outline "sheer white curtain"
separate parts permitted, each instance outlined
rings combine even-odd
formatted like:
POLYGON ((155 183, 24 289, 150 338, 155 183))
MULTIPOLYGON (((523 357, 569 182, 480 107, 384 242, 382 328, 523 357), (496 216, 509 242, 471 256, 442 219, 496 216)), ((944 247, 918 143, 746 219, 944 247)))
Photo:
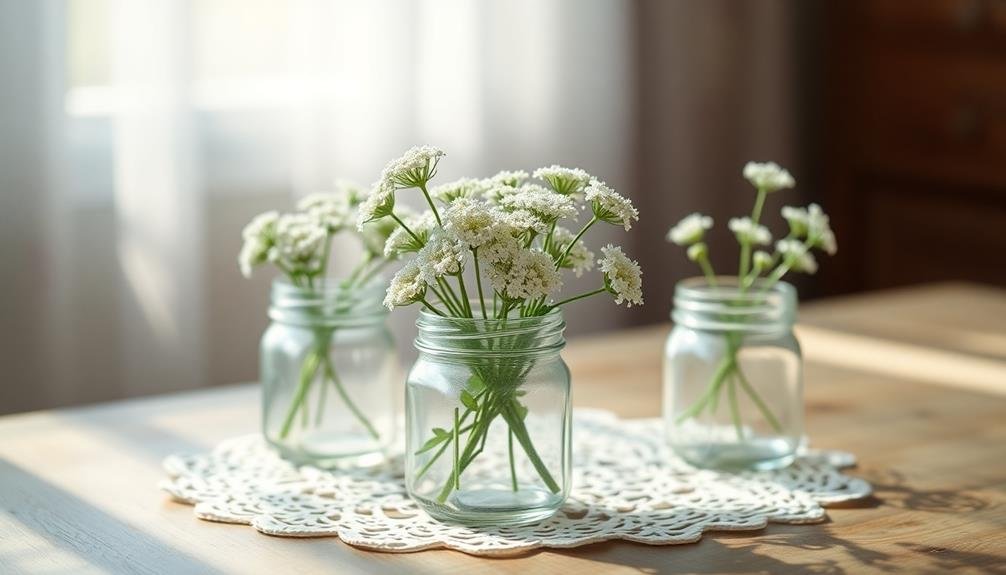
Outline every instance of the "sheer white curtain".
MULTIPOLYGON (((5 129, 3 148, 4 243, 26 247, 0 252, 5 277, 3 346, 18 382, 0 391, 0 412, 167 391, 256 378, 257 340, 265 324, 268 276, 242 281, 234 263, 242 224, 259 210, 289 208, 298 196, 326 187, 337 176, 370 183, 387 159, 416 143, 433 143, 448 151, 441 178, 490 173, 505 167, 532 169, 544 162, 581 165, 623 189, 629 180, 631 77, 629 3, 573 0, 419 0, 250 2, 235 0, 46 0, 38 3, 1 1, 0 74, 19 79, 0 105, 0 118, 17 133, 18 144, 5 129)), ((613 309, 576 322, 584 330, 608 324, 616 314, 613 309)), ((398 316, 400 339, 407 346, 409 317, 398 316)), ((347 245, 335 261, 350 263, 354 251, 347 245)))

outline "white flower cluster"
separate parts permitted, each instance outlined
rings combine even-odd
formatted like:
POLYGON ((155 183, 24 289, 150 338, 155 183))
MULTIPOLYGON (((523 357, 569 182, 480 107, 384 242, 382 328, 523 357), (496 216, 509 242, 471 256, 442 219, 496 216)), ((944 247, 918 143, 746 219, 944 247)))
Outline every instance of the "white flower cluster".
POLYGON ((540 180, 546 181, 552 188, 555 192, 565 195, 574 195, 590 183, 591 177, 585 170, 577 168, 567 168, 557 165, 552 166, 540 168, 534 171, 533 177, 540 180))
POLYGON ((428 145, 414 147, 410 149, 402 156, 388 163, 383 170, 377 187, 408 188, 424 186, 436 174, 436 168, 440 160, 446 155, 442 150, 428 145))
POLYGON ((784 189, 793 188, 795 185, 795 180, 789 172, 773 162, 764 163, 748 162, 743 169, 743 175, 756 189, 769 193, 784 189))
POLYGON ((681 220, 673 227, 669 231, 667 235, 667 240, 681 246, 689 246, 702 241, 705 233, 708 230, 713 226, 713 218, 699 213, 692 213, 681 220))
MULTIPOLYGON (((394 277, 384 303, 390 308, 421 301, 434 313, 471 318, 472 310, 465 298, 477 293, 485 316, 485 295, 493 299, 492 313, 501 318, 517 312, 522 316, 540 315, 560 305, 599 292, 590 292, 555 303, 550 299, 562 288, 562 269, 569 269, 578 277, 594 269, 597 260, 581 238, 593 223, 601 221, 629 228, 639 215, 631 202, 583 170, 552 166, 534 171, 534 178, 548 186, 528 182, 526 171, 503 171, 484 179, 464 178, 428 189, 431 209, 422 215, 408 216, 395 213, 395 190, 405 187, 425 187, 443 153, 434 148, 416 148, 388 165, 370 197, 359 207, 358 225, 392 216, 399 227, 390 233, 382 253, 389 258, 416 251, 416 256, 394 277), (577 234, 558 224, 563 219, 576 219, 585 196, 595 216, 577 234), (465 273, 469 261, 477 268, 474 274, 465 273), (466 279, 478 282, 477 288, 466 287, 466 279)), ((602 290, 612 293, 617 303, 642 304, 640 267, 614 246, 610 246, 600 262, 605 268, 602 290)))
POLYGON ((519 187, 528 179, 529 175, 526 171, 520 170, 514 171, 504 170, 499 172, 490 178, 489 179, 488 183, 515 188, 519 187))
MULTIPOLYGON (((559 263, 559 267, 571 269, 577 277, 581 277, 584 273, 593 269, 595 256, 582 240, 576 240, 563 260, 559 263)), ((550 252, 557 261, 565 250, 575 238, 574 232, 558 225, 553 232, 550 252)))
POLYGON ((605 286, 615 297, 615 303, 620 304, 625 303, 627 307, 643 304, 641 276, 642 272, 637 262, 628 258, 619 247, 610 244, 600 249, 603 257, 598 261, 598 265, 605 277, 605 286))
POLYGON ((319 220, 308 214, 295 213, 281 215, 276 222, 274 244, 269 257, 270 261, 280 263, 286 268, 298 273, 314 273, 320 264, 321 252, 328 235, 326 228, 319 220))
POLYGON ((743 244, 754 245, 770 245, 772 238, 771 234, 767 228, 759 224, 755 224, 748 216, 741 218, 731 218, 728 223, 728 227, 735 235, 738 241, 743 244))
POLYGON ((269 260, 270 252, 274 244, 275 232, 275 225, 279 217, 279 213, 275 211, 269 211, 256 216, 245 227, 242 232, 243 244, 238 257, 239 268, 244 277, 250 278, 254 268, 269 260))
POLYGON ((462 178, 453 182, 437 186, 430 189, 430 193, 432 197, 446 204, 449 204, 460 198, 470 198, 484 195, 488 188, 493 184, 489 181, 471 178, 462 178))
POLYGON ((427 289, 427 281, 424 276, 419 259, 413 259, 405 264, 395 275, 389 285, 383 304, 390 309, 399 306, 405 306, 416 302, 425 297, 427 289))
POLYGON ((434 284, 438 278, 448 275, 455 275, 460 273, 466 257, 465 245, 459 240, 448 233, 435 230, 425 245, 419 252, 416 257, 422 268, 422 272, 430 284, 434 284))
POLYGON ((512 259, 498 262, 489 267, 489 277, 494 289, 504 298, 512 300, 533 300, 554 294, 561 288, 562 282, 560 274, 556 269, 554 260, 546 253, 536 250, 519 250, 512 259))
POLYGON ((600 180, 593 179, 585 190, 585 199, 590 202, 594 216, 599 220, 610 224, 623 226, 627 232, 631 229, 632 221, 638 220, 638 212, 629 200, 616 192, 600 180))
POLYGON ((333 233, 339 231, 349 224, 352 214, 352 208, 349 197, 345 194, 331 193, 315 193, 305 197, 297 203, 297 209, 306 213, 318 220, 333 233))
POLYGON ((493 228, 501 218, 497 210, 485 201, 465 197, 455 200, 444 213, 444 229, 472 248, 478 248, 489 240, 493 234, 493 228))
POLYGON ((551 224, 560 219, 572 217, 577 214, 576 206, 573 200, 567 196, 555 192, 534 184, 529 184, 519 187, 516 192, 505 196, 501 198, 501 205, 510 212, 522 210, 529 212, 546 224, 551 224))
POLYGON ((786 206, 782 208, 782 214, 789 224, 791 237, 810 239, 811 247, 822 249, 830 255, 837 253, 837 242, 834 234, 830 227, 829 218, 817 204, 812 203, 806 208, 786 206))
POLYGON ((391 185, 383 185, 379 182, 359 207, 357 217, 357 226, 358 230, 362 230, 365 224, 392 215, 395 205, 395 188, 391 185))
POLYGON ((407 228, 399 226, 397 222, 386 218, 378 221, 387 221, 394 227, 383 247, 384 256, 388 258, 396 258, 406 253, 417 252, 423 248, 436 225, 435 217, 431 211, 427 211, 419 214, 404 215, 403 220, 407 228))
POLYGON ((790 269, 800 273, 815 274, 818 268, 818 265, 813 255, 804 243, 798 240, 792 239, 784 239, 777 242, 776 247, 777 252, 782 255, 785 261, 790 262, 790 269))
POLYGON ((394 222, 380 221, 356 217, 362 203, 373 202, 380 205, 382 197, 379 193, 369 197, 361 187, 344 180, 336 180, 334 191, 309 194, 296 204, 296 212, 281 215, 273 211, 256 216, 242 231, 244 242, 238 257, 239 268, 244 276, 250 277, 254 267, 270 262, 286 275, 294 285, 311 289, 315 279, 324 276, 328 267, 328 249, 333 236, 342 232, 351 232, 360 240, 365 254, 347 281, 369 281, 386 262, 382 256, 386 242, 393 231, 394 222), (366 220, 353 227, 352 222, 359 219, 366 220))

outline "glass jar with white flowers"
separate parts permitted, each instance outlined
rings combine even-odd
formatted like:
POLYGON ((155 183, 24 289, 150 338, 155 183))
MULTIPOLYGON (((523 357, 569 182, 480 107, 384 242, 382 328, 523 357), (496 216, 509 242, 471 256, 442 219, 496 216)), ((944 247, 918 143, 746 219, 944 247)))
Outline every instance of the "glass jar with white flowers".
POLYGON ((798 301, 794 287, 780 279, 788 272, 814 273, 818 267, 812 250, 836 252, 836 241, 827 217, 815 203, 806 208, 783 207, 782 215, 789 225, 789 235, 777 242, 773 253, 756 249, 771 244, 771 232, 759 222, 767 196, 796 184, 790 173, 773 163, 745 165, 744 176, 758 191, 751 216, 731 219, 728 226, 741 246, 738 276, 720 277, 713 271, 703 233, 713 225, 711 217, 691 213, 668 232, 668 241, 687 247, 688 258, 698 264, 704 276, 681 281, 676 288, 672 316, 674 327, 666 343, 664 373, 664 418, 669 441, 681 457, 695 466, 731 470, 782 468, 792 462, 803 439, 803 387, 801 350, 792 330, 798 301))
POLYGON ((627 306, 642 304, 640 268, 616 246, 603 247, 597 287, 563 299, 558 296, 564 269, 579 276, 593 269, 596 260, 581 238, 600 221, 629 229, 638 215, 631 202, 582 170, 555 166, 535 171, 533 183, 526 172, 502 172, 489 179, 464 179, 432 188, 428 187, 444 154, 433 147, 418 147, 386 166, 374 193, 360 209, 359 225, 391 218, 398 225, 385 246, 385 255, 416 253, 393 278, 384 303, 390 308, 418 303, 422 306, 415 343, 420 355, 407 378, 405 483, 412 498, 434 518, 474 525, 508 525, 530 523, 549 517, 561 506, 570 491, 571 441, 570 375, 560 353, 565 343, 563 305, 605 292, 627 306), (402 218, 395 210, 396 190, 418 188, 430 209, 423 214, 402 218), (562 224, 576 221, 581 207, 589 207, 591 216, 575 233, 562 224))
POLYGON ((401 372, 394 341, 386 325, 387 311, 382 304, 386 284, 378 275, 391 259, 383 255, 383 244, 392 230, 385 222, 374 222, 358 230, 355 226, 356 210, 367 194, 356 186, 340 183, 335 192, 310 195, 298 203, 298 212, 281 215, 275 212, 262 213, 246 226, 239 262, 243 274, 249 278, 254 267, 270 263, 283 273, 273 282, 269 312, 271 323, 260 340, 260 373, 262 385, 262 430, 267 441, 285 458, 296 463, 325 467, 371 465, 383 461, 396 429, 395 397, 399 389, 401 372), (362 244, 364 255, 347 278, 337 279, 327 275, 333 238, 343 232, 357 236, 362 244))

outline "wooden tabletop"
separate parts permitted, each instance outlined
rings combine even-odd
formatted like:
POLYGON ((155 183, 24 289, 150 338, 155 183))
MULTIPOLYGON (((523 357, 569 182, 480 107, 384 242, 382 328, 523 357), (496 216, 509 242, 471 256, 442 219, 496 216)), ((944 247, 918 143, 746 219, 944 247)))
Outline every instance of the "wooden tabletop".
MULTIPOLYGON (((860 573, 873 571, 1006 573, 1006 291, 970 285, 950 284, 845 298, 806 305, 801 311, 800 337, 807 362, 807 428, 814 446, 853 451, 862 463, 852 472, 874 483, 876 496, 852 506, 829 510, 829 522, 812 526, 772 525, 758 532, 709 534, 699 543, 668 547, 612 542, 566 551, 538 551, 512 559, 481 559, 445 550, 396 555, 355 550, 333 538, 300 540, 267 537, 247 527, 197 521, 190 507, 172 502, 155 487, 164 474, 159 463, 169 453, 205 450, 224 438, 257 430, 258 389, 252 385, 0 418, 0 573, 412 573, 555 573, 771 572, 860 573)), ((573 372, 575 405, 611 408, 628 417, 659 416, 661 349, 669 327, 664 325, 574 340, 564 354, 573 372)))

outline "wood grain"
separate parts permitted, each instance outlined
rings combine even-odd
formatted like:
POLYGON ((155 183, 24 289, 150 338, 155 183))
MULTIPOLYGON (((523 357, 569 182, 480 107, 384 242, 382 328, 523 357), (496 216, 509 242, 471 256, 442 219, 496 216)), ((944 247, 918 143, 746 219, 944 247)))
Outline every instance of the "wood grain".
MULTIPOLYGON (((608 543, 567 551, 540 551, 512 559, 478 559, 448 550, 397 555, 362 552, 332 539, 293 540, 263 536, 246 527, 198 522, 188 506, 173 503, 157 490, 161 458, 172 452, 207 449, 223 438, 257 430, 257 387, 245 385, 74 409, 0 417, 0 573, 513 573, 517 572, 638 573, 782 573, 945 572, 1006 573, 1006 291, 964 285, 943 285, 815 303, 802 309, 801 338, 806 357, 808 431, 817 446, 852 450, 862 461, 855 473, 875 483, 877 496, 855 507, 829 510, 830 522, 814 526, 771 525, 760 533, 711 534, 698 544, 669 547, 608 543), (924 363, 928 353, 940 359, 936 367, 924 363)), ((624 416, 659 415, 662 348, 669 326, 663 325, 572 341, 564 354, 574 374, 576 405, 614 409, 624 416)))

